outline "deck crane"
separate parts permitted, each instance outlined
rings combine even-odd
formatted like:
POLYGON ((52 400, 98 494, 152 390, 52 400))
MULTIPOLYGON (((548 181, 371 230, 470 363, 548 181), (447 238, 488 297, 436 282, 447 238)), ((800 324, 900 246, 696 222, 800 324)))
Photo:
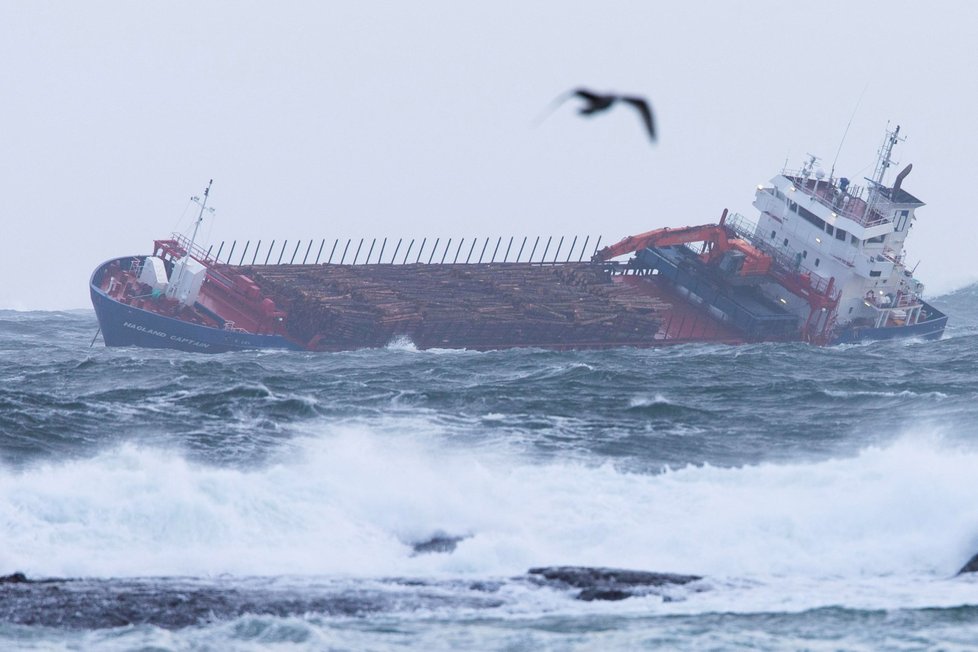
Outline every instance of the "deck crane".
POLYGON ((663 228, 628 237, 595 253, 592 262, 605 262, 622 255, 641 251, 646 248, 662 248, 676 245, 703 242, 700 260, 730 274, 736 279, 768 280, 777 283, 790 293, 808 302, 810 313, 802 329, 805 339, 814 342, 828 341, 839 299, 839 293, 832 278, 825 280, 807 273, 799 273, 776 263, 772 257, 746 240, 735 237, 725 223, 728 212, 725 208, 718 223, 680 228, 663 228))
POLYGON ((718 224, 713 224, 689 227, 657 229, 633 236, 629 236, 614 244, 600 250, 591 258, 595 262, 604 262, 625 254, 637 252, 649 247, 663 247, 700 242, 704 243, 701 258, 705 263, 718 265, 743 277, 767 274, 771 267, 772 258, 744 240, 731 236, 724 224, 728 213, 725 208, 718 224), (728 268, 724 260, 730 261, 740 258, 744 262, 728 268), (736 252, 732 257, 727 255, 732 252, 736 252))

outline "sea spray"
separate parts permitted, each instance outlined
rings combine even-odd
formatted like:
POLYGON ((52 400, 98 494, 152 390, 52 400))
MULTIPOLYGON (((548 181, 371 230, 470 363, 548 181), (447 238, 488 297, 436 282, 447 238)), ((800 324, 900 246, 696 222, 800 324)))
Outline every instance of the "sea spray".
POLYGON ((1 565, 37 576, 101 576, 230 574, 509 575, 544 564, 612 565, 731 578, 950 575, 962 562, 978 539, 978 488, 972 480, 978 452, 945 446, 932 439, 908 436, 884 448, 869 448, 851 457, 810 463, 764 464, 732 468, 693 465, 656 474, 625 472, 608 463, 597 465, 560 462, 527 463, 502 452, 474 454, 441 448, 422 439, 347 428, 294 442, 289 458, 247 471, 188 462, 177 452, 125 445, 86 459, 8 472, 0 479, 1 565), (438 533, 464 537, 452 555, 413 557, 410 543, 438 533))

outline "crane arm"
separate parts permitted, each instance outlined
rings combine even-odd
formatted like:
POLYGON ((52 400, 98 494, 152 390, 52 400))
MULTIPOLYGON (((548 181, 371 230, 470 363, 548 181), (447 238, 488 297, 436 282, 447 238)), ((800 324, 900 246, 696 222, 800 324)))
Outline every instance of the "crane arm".
POLYGON ((649 247, 663 247, 694 242, 706 242, 721 250, 727 250, 728 238, 726 230, 722 225, 714 224, 697 226, 677 228, 663 228, 650 231, 637 235, 629 236, 614 244, 607 246, 596 253, 592 259, 596 262, 603 262, 622 255, 639 251, 649 247))

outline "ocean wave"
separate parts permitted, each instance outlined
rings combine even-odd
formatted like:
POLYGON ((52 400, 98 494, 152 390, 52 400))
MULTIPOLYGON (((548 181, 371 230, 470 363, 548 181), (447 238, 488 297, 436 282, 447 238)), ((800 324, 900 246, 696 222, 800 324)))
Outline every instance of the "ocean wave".
POLYGON ((937 391, 923 392, 917 392, 909 390, 889 391, 853 390, 852 391, 823 389, 822 393, 829 397, 848 399, 866 397, 895 398, 932 398, 942 400, 950 397, 947 393, 937 391))
POLYGON ((853 457, 806 464, 765 464, 736 468, 686 467, 655 474, 630 473, 607 464, 598 466, 563 461, 529 464, 504 453, 480 450, 478 456, 425 441, 350 428, 296 441, 273 463, 250 471, 191 463, 177 452, 125 445, 87 459, 7 472, 0 479, 1 567, 38 576, 349 574, 371 576, 510 575, 540 564, 610 565, 727 577, 824 579, 898 575, 949 576, 978 546, 978 492, 972 479, 978 453, 913 437, 853 457), (434 532, 468 535, 451 555, 414 556, 407 542, 423 540, 434 532))
POLYGON ((640 408, 661 405, 676 405, 674 403, 661 394, 656 394, 653 396, 638 396, 632 397, 629 401, 629 408, 640 408))

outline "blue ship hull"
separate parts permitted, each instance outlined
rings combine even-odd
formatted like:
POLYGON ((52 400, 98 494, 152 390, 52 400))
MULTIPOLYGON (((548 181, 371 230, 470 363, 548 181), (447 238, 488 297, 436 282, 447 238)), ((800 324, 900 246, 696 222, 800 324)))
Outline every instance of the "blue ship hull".
POLYGON ((90 281, 90 291, 93 304, 106 346, 131 346, 174 349, 193 352, 219 353, 233 351, 276 348, 282 349, 303 350, 300 346, 279 335, 262 335, 216 328, 190 323, 123 304, 108 296, 100 287, 102 276, 106 268, 115 261, 127 267, 134 257, 126 257, 108 261, 97 268, 90 281))
POLYGON ((873 327, 851 327, 843 330, 832 344, 845 344, 874 341, 909 338, 928 340, 936 340, 942 338, 948 319, 946 315, 924 301, 923 304, 927 316, 925 320, 912 325, 877 328, 873 327))
MULTIPOLYGON (((725 320, 743 333, 747 341, 798 340, 797 317, 762 299, 749 288, 725 285, 716 281, 715 276, 705 272, 705 267, 682 246, 664 248, 647 248, 636 253, 635 266, 653 269, 680 290, 695 295, 697 301, 723 315, 725 320)), ((923 301, 925 320, 912 325, 884 327, 845 327, 830 341, 832 345, 906 338, 936 340, 942 337, 948 320, 947 315, 923 301)))

